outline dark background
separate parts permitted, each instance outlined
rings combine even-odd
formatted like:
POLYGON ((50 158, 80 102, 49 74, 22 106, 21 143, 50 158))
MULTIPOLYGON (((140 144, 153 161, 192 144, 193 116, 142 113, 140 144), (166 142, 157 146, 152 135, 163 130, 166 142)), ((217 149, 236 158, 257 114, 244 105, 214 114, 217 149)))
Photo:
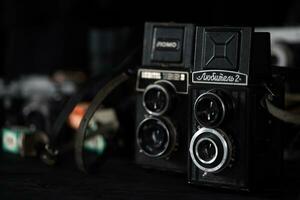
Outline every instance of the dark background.
MULTIPOLYGON (((184 0, 180 1, 162 0, 158 1, 142 0, 135 2, 131 1, 103 0, 32 0, 25 1, 10 0, 0 0, 0 77, 6 79, 13 79, 25 74, 50 74, 60 69, 85 71, 89 77, 109 70, 118 64, 134 46, 142 43, 144 22, 147 21, 166 22, 170 21, 196 23, 200 25, 226 25, 268 27, 294 26, 300 24, 300 3, 296 0, 274 1, 252 0, 240 1, 219 1, 215 0, 199 1, 184 0)), ((61 198, 63 193, 71 199, 93 198, 120 199, 159 199, 173 198, 192 199, 242 199, 299 199, 298 189, 300 179, 293 174, 298 168, 292 164, 293 170, 286 169, 287 176, 285 180, 277 182, 286 187, 278 193, 272 193, 267 195, 255 194, 254 195, 202 189, 187 185, 183 176, 146 171, 128 161, 110 161, 104 166, 100 175, 88 176, 79 172, 75 167, 73 160, 67 165, 50 168, 37 161, 14 159, 3 160, 0 169, 0 199, 7 199, 12 196, 16 199, 48 199, 61 198)))
POLYGON ((135 44, 142 42, 143 25, 145 21, 158 21, 193 22, 202 25, 228 25, 251 26, 273 26, 296 25, 300 22, 298 12, 299 4, 296 0, 276 1, 219 1, 215 0, 203 1, 173 1, 169 0, 161 1, 154 1, 146 0, 134 2, 130 1, 104 0, 45 0, 41 1, 33 0, 28 1, 6 0, 1 0, 0 13, 0 41, 2 52, 0 59, 1 73, 6 79, 26 73, 50 73, 58 69, 80 69, 93 74, 104 64, 111 67, 117 64, 135 44), (101 41, 106 41, 105 44, 96 45, 96 51, 100 49, 102 56, 95 61, 92 44, 96 43, 95 34, 99 36, 101 41))

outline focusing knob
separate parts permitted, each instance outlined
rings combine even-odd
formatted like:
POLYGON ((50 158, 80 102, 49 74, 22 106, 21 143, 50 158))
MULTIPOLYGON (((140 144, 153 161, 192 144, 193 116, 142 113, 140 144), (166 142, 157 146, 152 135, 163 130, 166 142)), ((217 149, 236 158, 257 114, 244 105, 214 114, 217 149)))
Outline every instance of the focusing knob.
POLYGON ((155 116, 159 116, 162 115, 169 110, 174 103, 174 99, 176 92, 175 86, 171 83, 167 81, 158 81, 153 84, 149 85, 145 90, 145 91, 143 95, 143 105, 146 111, 150 114, 155 116))

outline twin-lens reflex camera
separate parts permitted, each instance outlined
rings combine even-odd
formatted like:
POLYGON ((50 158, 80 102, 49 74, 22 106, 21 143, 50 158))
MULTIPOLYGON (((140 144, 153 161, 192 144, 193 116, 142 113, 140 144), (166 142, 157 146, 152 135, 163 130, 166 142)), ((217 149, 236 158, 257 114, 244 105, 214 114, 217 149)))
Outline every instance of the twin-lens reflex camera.
MULTIPOLYGON (((264 189, 276 187, 281 170, 282 157, 280 132, 281 123, 271 116, 264 107, 262 101, 269 93, 266 84, 274 82, 270 69, 270 34, 261 32, 254 32, 254 28, 244 27, 203 27, 192 24, 162 23, 146 23, 145 28, 142 65, 139 67, 136 85, 137 94, 136 113, 136 120, 135 155, 136 163, 147 168, 169 171, 188 173, 188 183, 198 185, 239 190, 264 189)), ((276 100, 278 107, 282 103, 283 91, 278 86, 276 100)))

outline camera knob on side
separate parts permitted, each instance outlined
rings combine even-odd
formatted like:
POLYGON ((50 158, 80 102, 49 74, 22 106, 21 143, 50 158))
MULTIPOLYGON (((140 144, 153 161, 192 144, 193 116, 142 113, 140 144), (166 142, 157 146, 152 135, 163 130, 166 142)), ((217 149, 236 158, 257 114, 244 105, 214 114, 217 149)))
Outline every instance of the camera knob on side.
POLYGON ((176 91, 175 86, 171 83, 167 81, 158 81, 153 84, 149 85, 145 90, 143 96, 143 106, 148 113, 155 116, 159 116, 165 114, 174 104, 175 97, 176 91))

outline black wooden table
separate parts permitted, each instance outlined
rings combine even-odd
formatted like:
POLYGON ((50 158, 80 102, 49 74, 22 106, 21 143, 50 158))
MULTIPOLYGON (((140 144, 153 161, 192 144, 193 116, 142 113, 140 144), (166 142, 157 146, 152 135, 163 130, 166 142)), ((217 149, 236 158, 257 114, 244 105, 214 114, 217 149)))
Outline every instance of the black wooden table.
POLYGON ((18 157, 11 157, 7 158, 2 156, 0 160, 0 200, 13 199, 37 199, 41 200, 46 199, 165 199, 182 199, 186 200, 191 199, 199 200, 214 199, 249 199, 253 200, 270 199, 300 199, 300 170, 297 175, 293 172, 300 169, 297 165, 291 165, 288 169, 283 182, 284 187, 277 193, 257 193, 253 194, 228 191, 221 191, 208 188, 192 186, 186 183, 186 179, 184 175, 156 171, 143 169, 136 165, 128 159, 116 158, 108 161, 99 169, 99 173, 93 175, 89 175, 79 172, 74 165, 72 159, 66 159, 60 166, 52 167, 45 166, 41 161, 33 159, 22 159, 18 157))

